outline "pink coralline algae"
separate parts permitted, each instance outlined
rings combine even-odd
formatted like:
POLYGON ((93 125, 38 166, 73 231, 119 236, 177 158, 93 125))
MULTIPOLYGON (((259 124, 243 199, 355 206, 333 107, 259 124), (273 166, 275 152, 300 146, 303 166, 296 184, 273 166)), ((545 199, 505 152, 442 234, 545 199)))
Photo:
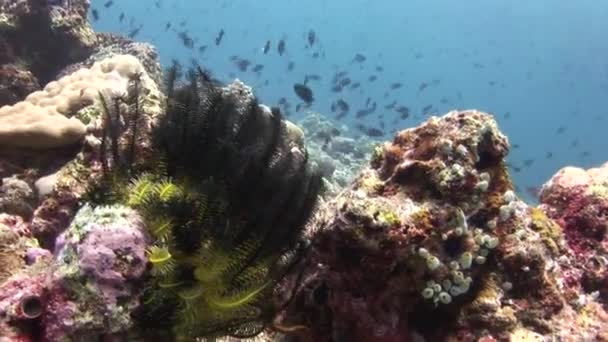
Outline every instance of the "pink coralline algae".
POLYGON ((148 241, 141 218, 133 211, 121 206, 91 208, 85 205, 74 218, 68 229, 58 238, 54 259, 37 249, 28 251, 37 257, 33 264, 10 278, 0 286, 0 318, 0 335, 20 337, 24 341, 36 340, 57 341, 79 335, 95 338, 128 331, 132 326, 131 314, 138 306, 147 263, 145 253, 148 241), (28 312, 22 312, 24 298, 33 301, 27 303, 28 312), (32 335, 33 328, 39 335, 32 335))
POLYGON ((585 318, 593 320, 606 314, 590 296, 584 313, 570 304, 560 291, 563 268, 555 261, 566 252, 561 227, 539 209, 530 207, 520 200, 514 192, 504 161, 509 149, 508 139, 501 134, 491 116, 477 111, 461 111, 430 119, 418 127, 398 133, 393 142, 376 148, 370 166, 344 191, 321 208, 311 226, 311 246, 305 265, 285 283, 296 286, 291 303, 275 323, 286 331, 295 331, 313 341, 464 341, 513 340, 522 336, 598 338, 607 330, 600 320, 592 324, 580 323, 578 330, 569 327, 585 318))
POLYGON ((598 293, 604 303, 608 303, 608 163, 599 167, 586 170, 574 167, 567 167, 562 169, 543 186, 540 193, 541 209, 561 226, 563 230, 568 249, 568 257, 564 256, 560 261, 565 271, 563 283, 573 300, 580 301, 580 293, 598 293))

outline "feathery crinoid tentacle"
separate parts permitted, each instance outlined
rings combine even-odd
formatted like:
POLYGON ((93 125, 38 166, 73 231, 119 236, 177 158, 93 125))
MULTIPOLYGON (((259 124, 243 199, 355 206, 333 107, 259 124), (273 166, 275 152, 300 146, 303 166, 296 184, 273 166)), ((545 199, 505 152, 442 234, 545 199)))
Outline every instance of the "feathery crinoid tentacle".
MULTIPOLYGON (((152 267, 151 278, 144 295, 144 307, 170 320, 175 339, 193 340, 198 337, 209 337, 225 335, 248 336, 258 334, 272 319, 275 311, 271 297, 279 281, 302 254, 295 248, 315 205, 320 185, 320 176, 309 165, 306 151, 288 141, 285 123, 279 110, 262 107, 243 84, 238 83, 222 88, 208 73, 196 65, 184 74, 175 63, 165 77, 167 100, 165 113, 159 120, 153 135, 152 146, 159 159, 157 167, 134 176, 124 191, 123 200, 142 213, 155 243, 147 252, 152 267)), ((149 314, 143 313, 141 322, 145 327, 151 322, 149 314)))

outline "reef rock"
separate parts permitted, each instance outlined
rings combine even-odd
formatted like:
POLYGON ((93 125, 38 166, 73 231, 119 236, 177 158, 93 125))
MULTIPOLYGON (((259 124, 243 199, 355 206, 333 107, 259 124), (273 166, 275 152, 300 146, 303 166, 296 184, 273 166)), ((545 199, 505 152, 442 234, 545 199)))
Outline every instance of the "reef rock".
POLYGON ((353 180, 364 166, 369 162, 374 146, 377 142, 364 136, 355 138, 346 126, 338 126, 318 113, 311 113, 296 124, 303 129, 303 137, 312 159, 317 163, 321 170, 326 184, 326 196, 331 196, 336 194, 353 180))
POLYGON ((604 305, 608 304, 608 163, 599 167, 586 170, 575 167, 565 167, 558 172, 542 187, 540 195, 541 209, 561 226, 564 234, 568 253, 560 258, 558 262, 564 270, 564 274, 561 284, 567 296, 574 304, 584 305, 590 297, 597 297, 604 305))
POLYGON ((0 106, 15 103, 20 100, 34 88, 39 85, 43 85, 55 78, 57 72, 67 65, 86 58, 93 50, 97 41, 96 36, 86 18, 90 4, 88 0, 52 1, 24 0, 0 0, 0 65, 6 65, 0 71, 0 106), (28 69, 23 69, 24 65, 28 65, 28 69))
POLYGON ((85 205, 78 213, 67 230, 61 235, 57 244, 54 258, 47 256, 36 261, 27 269, 12 276, 0 285, 0 335, 18 337, 25 341, 33 340, 32 330, 40 329, 40 340, 58 341, 85 336, 99 338, 127 331, 132 323, 130 315, 138 307, 143 278, 147 262, 145 254, 148 240, 142 220, 135 211, 121 206, 91 208, 85 205))
POLYGON ((491 116, 477 111, 454 111, 440 118, 432 117, 418 127, 399 132, 393 141, 376 149, 370 166, 336 198, 327 202, 311 225, 313 239, 306 265, 290 284, 296 287, 294 299, 281 318, 280 325, 316 341, 408 341, 423 340, 472 341, 509 340, 521 335, 552 337, 599 338, 605 328, 600 320, 606 313, 591 298, 584 314, 568 304, 561 290, 562 269, 556 262, 566 251, 561 227, 539 209, 530 207, 516 197, 504 163, 510 145, 491 116), (582 315, 593 318, 592 323, 578 317, 582 315))

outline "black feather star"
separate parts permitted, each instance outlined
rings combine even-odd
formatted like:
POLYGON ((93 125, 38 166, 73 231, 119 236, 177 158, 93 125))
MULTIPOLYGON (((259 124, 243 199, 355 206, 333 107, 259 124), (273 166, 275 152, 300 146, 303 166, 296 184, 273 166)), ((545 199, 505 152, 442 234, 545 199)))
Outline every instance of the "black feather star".
MULTIPOLYGON (((280 305, 272 300, 272 294, 284 276, 302 258, 302 233, 315 207, 322 182, 320 173, 309 165, 307 152, 287 139, 286 125, 279 110, 260 106, 249 89, 238 83, 224 88, 197 64, 184 73, 176 62, 165 75, 166 109, 153 131, 152 146, 157 160, 155 168, 130 176, 130 183, 116 182, 123 201, 141 212, 156 242, 149 250, 149 260, 152 266, 152 276, 144 296, 145 304, 139 317, 142 330, 170 328, 173 338, 190 339, 228 335, 243 337, 256 335, 270 323, 280 305), (156 325, 158 317, 163 317, 163 325, 156 325)), ((133 137, 137 135, 138 105, 129 106, 133 137)))

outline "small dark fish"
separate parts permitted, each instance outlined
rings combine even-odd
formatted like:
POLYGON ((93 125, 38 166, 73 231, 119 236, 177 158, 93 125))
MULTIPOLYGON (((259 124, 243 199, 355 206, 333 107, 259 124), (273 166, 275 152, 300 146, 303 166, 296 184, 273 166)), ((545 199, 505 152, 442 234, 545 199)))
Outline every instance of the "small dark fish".
POLYGON ((371 102, 371 98, 369 96, 366 100, 366 102, 365 106, 368 107, 371 102))
POLYGON ((264 54, 267 54, 269 51, 271 47, 271 42, 269 39, 265 44, 262 51, 263 51, 264 54))
POLYGON ((286 46, 285 40, 281 39, 278 44, 277 49, 278 52, 281 57, 285 52, 286 46))
POLYGON ((104 6, 106 8, 110 8, 114 3, 114 1, 112 0, 110 0, 106 2, 105 1, 104 6))
POLYGON ((340 78, 345 76, 349 73, 346 71, 341 71, 337 73, 336 72, 335 78, 340 78))
POLYGON ((373 102, 372 106, 365 109, 358 110, 355 115, 356 119, 360 119, 367 116, 372 113, 375 112, 377 106, 376 102, 373 102))
POLYGON ((220 44, 225 33, 226 32, 222 29, 221 29, 215 39, 215 44, 216 46, 220 44))
POLYGON ((570 144, 570 147, 575 148, 579 146, 579 141, 578 139, 574 139, 570 144))
POLYGON ((137 36, 143 27, 143 25, 140 25, 140 26, 131 30, 128 35, 129 38, 133 38, 137 36))
POLYGON ((382 66, 376 66, 375 69, 377 72, 382 72, 384 70, 382 66))
POLYGON ((345 87, 349 85, 350 83, 351 85, 351 79, 347 77, 348 78, 343 78, 345 79, 340 80, 340 85, 343 87, 345 87))
POLYGON ((369 127, 364 133, 371 137, 380 137, 385 135, 385 132, 381 129, 373 127, 369 127))
POLYGON ((348 103, 342 99, 338 99, 335 103, 337 108, 341 111, 339 112, 348 112, 350 109, 350 107, 348 103))
POLYGON ((424 115, 426 115, 431 111, 432 107, 432 105, 428 105, 424 107, 423 107, 422 111, 424 115))
POLYGON ((338 120, 340 120, 346 116, 347 112, 343 112, 339 113, 338 115, 336 115, 335 119, 338 120))
POLYGON ((326 151, 328 146, 331 141, 331 137, 327 136, 329 137, 326 137, 324 142, 321 148, 324 151, 326 151))
POLYGON ((352 83, 350 87, 350 89, 356 89, 360 87, 360 83, 358 82, 354 82, 356 83, 352 83))
POLYGON ((97 9, 92 9, 91 14, 94 21, 98 21, 99 19, 99 13, 97 9))
POLYGON ((307 74, 306 76, 305 74, 305 79, 304 84, 308 84, 306 83, 310 80, 315 81, 319 81, 321 80, 321 76, 316 74, 307 74))
POLYGON ((305 85, 303 84, 296 83, 293 88, 297 96, 301 99, 308 104, 312 103, 314 100, 313 93, 311 89, 305 85))
POLYGON ((534 161, 535 160, 529 159, 527 159, 523 161, 523 165, 526 167, 529 167, 533 165, 534 161))
POLYGON ((124 21, 125 17, 125 16, 124 12, 121 12, 119 16, 119 23, 122 23, 124 21))
POLYGON ((373 82, 373 81, 377 80, 377 76, 375 75, 371 75, 368 79, 369 82, 373 82))
POLYGON ((366 61, 366 57, 363 55, 359 53, 357 53, 352 60, 351 63, 361 63, 365 61, 366 61))
POLYGON ((183 31, 178 33, 178 36, 182 42, 184 46, 188 48, 189 49, 193 49, 194 45, 194 40, 190 37, 186 31, 183 31))
POLYGON ((566 128, 565 126, 560 126, 559 128, 558 126, 557 133, 560 134, 561 134, 565 132, 566 128))
POLYGON ((535 198, 536 198, 539 196, 540 192, 540 187, 536 186, 530 186, 526 187, 526 192, 531 196, 535 198))
POLYGON ((316 34, 314 30, 310 30, 307 37, 310 48, 311 47, 313 46, 316 40, 316 34))
POLYGON ((477 69, 481 69, 485 67, 483 64, 478 63, 474 63, 473 66, 473 67, 477 69))
POLYGON ((428 84, 423 82, 419 85, 418 92, 421 92, 428 87, 428 84))
POLYGON ((256 64, 252 69, 253 72, 260 72, 264 67, 264 65, 260 64, 256 64))
POLYGON ((518 144, 513 144, 512 147, 514 149, 519 149, 520 147, 520 145, 518 144))
POLYGON ((359 124, 355 125, 356 130, 357 129, 364 134, 365 134, 371 137, 379 137, 384 135, 385 133, 381 129, 373 127, 368 127, 362 124, 359 124))
POLYGON ((341 92, 343 89, 343 87, 339 85, 335 85, 331 88, 332 92, 341 92))
POLYGON ((397 101, 393 101, 393 102, 389 104, 384 106, 385 109, 389 110, 395 108, 395 107, 397 103, 397 101))
POLYGON ((251 63, 249 60, 237 57, 232 60, 236 67, 242 72, 246 72, 251 63))
POLYGON ((506 119, 509 119, 511 116, 511 112, 507 112, 504 114, 504 118, 506 119))
POLYGON ((171 28, 172 24, 173 23, 167 22, 165 25, 165 31, 169 30, 171 28))
POLYGON ((408 107, 404 106, 399 106, 394 110, 400 114, 400 119, 403 120, 409 118, 410 114, 410 110, 408 107))
POLYGON ((402 83, 396 82, 398 83, 393 83, 390 85, 390 89, 393 90, 394 90, 398 89, 402 87, 402 83))
POLYGON ((206 50, 207 49, 207 45, 202 45, 201 47, 200 45, 198 49, 199 53, 203 54, 206 50))
POLYGON ((316 59, 317 58, 318 58, 320 54, 318 53, 320 52, 314 52, 312 55, 312 57, 316 59))
POLYGON ((547 152, 545 157, 547 158, 545 159, 549 159, 552 158, 553 154, 552 152, 547 152))
POLYGON ((292 71, 294 69, 295 65, 295 63, 290 61, 288 64, 287 70, 290 71, 292 71))

